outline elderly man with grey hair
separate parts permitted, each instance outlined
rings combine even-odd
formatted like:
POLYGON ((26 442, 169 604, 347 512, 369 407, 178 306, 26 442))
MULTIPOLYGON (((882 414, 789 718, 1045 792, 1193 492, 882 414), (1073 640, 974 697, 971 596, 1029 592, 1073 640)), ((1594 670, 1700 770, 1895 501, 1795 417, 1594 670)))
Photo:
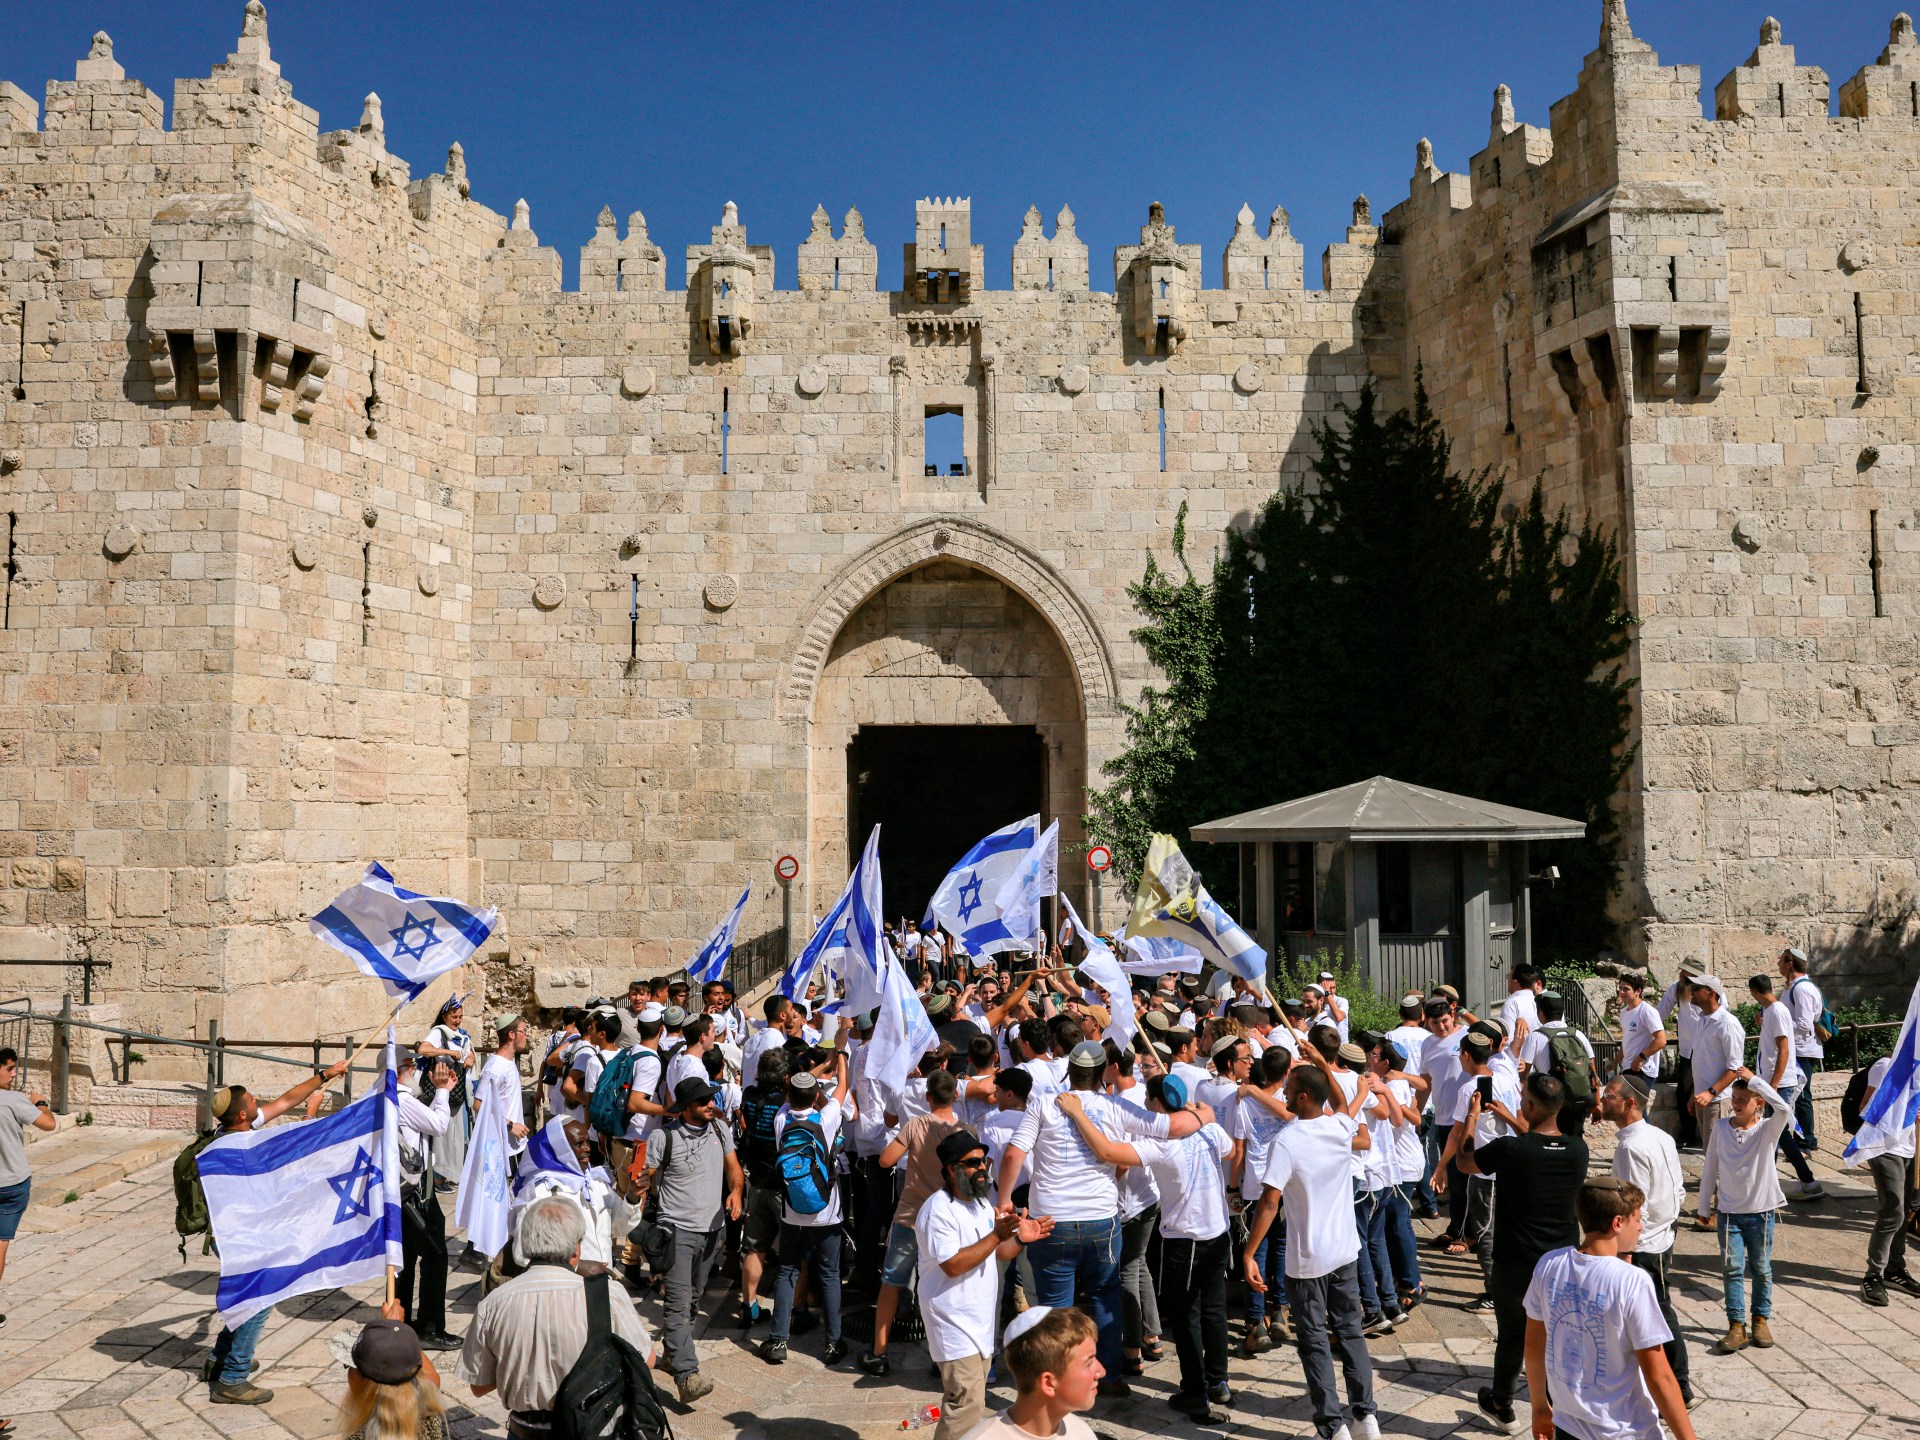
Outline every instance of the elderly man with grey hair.
MULTIPOLYGON (((519 1212, 515 1241, 529 1268, 488 1295, 481 1303, 465 1337, 459 1369, 477 1397, 497 1392, 508 1412, 507 1434, 519 1440, 546 1440, 553 1432, 552 1405, 562 1383, 589 1339, 585 1281, 575 1269, 585 1229, 581 1209, 566 1197, 554 1196, 533 1202, 519 1212)), ((655 1348, 623 1286, 609 1286, 612 1329, 652 1362, 655 1348)))

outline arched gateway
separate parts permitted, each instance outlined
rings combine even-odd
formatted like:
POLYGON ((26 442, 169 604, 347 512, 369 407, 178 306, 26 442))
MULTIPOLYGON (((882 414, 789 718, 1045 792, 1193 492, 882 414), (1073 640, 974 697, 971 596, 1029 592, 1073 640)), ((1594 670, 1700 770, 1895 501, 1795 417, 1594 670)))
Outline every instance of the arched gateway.
MULTIPOLYGON (((806 725, 809 756, 809 850, 813 875, 844 875, 852 848, 874 823, 882 824, 888 913, 918 917, 941 875, 971 842, 990 829, 1034 810, 1062 822, 1062 845, 1078 844, 1088 777, 1088 715, 1110 716, 1116 708, 1112 659, 1087 610, 1063 579, 1036 554, 974 522, 940 516, 909 527, 854 558, 826 584, 796 625, 780 692, 782 717, 806 725)), ((1078 896, 1078 871, 1062 867, 1071 894, 1078 896)))

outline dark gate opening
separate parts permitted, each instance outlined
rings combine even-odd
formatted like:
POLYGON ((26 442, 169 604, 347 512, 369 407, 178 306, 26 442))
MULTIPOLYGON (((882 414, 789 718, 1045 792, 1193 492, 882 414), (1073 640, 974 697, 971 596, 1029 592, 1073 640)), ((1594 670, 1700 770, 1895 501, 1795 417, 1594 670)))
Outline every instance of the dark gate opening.
POLYGON ((849 855, 857 858, 874 823, 882 826, 880 845, 885 908, 889 918, 920 920, 941 880, 966 851, 985 834, 1045 808, 1045 745, 1033 726, 861 726, 848 746, 849 855))

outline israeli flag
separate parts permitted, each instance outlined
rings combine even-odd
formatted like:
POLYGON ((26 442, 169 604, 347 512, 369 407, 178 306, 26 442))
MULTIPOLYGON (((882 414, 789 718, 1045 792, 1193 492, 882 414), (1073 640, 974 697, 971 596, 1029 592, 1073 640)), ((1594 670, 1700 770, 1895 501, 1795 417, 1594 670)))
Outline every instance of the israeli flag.
POLYGON ((1122 962, 1122 968, 1129 974, 1156 977, 1171 972, 1198 974, 1203 967, 1203 958, 1199 952, 1183 942, 1170 936, 1155 935, 1151 936, 1128 936, 1124 938, 1123 947, 1128 958, 1122 962))
POLYGON ((454 899, 421 895, 398 887, 389 873, 378 863, 369 863, 364 879, 344 892, 308 922, 313 935, 348 956, 361 971, 380 980, 391 998, 416 999, 435 978, 465 963, 490 936, 498 920, 497 908, 476 909, 454 899))
POLYGON ((846 937, 839 978, 843 984, 844 1012, 856 1014, 879 1005, 888 977, 888 966, 897 964, 892 948, 885 939, 882 881, 878 851, 880 827, 875 825, 847 887, 846 937))
POLYGON ((577 1194, 584 1194, 588 1177, 578 1160, 565 1131, 567 1116, 557 1114, 542 1128, 529 1136, 512 1181, 513 1195, 517 1198, 535 1179, 543 1176, 559 1183, 577 1194))
POLYGON ((1087 954, 1079 966, 1081 973, 1103 992, 1110 1018, 1102 1038, 1113 1040, 1124 1052, 1130 1045, 1137 1026, 1131 984, 1121 964, 1110 947, 1082 923, 1070 899, 1063 894, 1060 901, 1068 921, 1087 947, 1087 954))
POLYGON ((913 984, 897 960, 890 955, 886 959, 880 995, 876 998, 876 1017, 867 1060, 866 1074, 893 1096, 903 1094, 909 1076, 924 1055, 938 1044, 938 1035, 913 984))
POLYGON ((1920 985, 1916 985, 1896 1044, 1884 1074, 1869 1103, 1863 1108, 1861 1126, 1842 1153, 1842 1163, 1849 1167, 1863 1165, 1875 1157, 1911 1142, 1917 1115, 1920 1111, 1920 985))
POLYGON ((221 1268, 216 1301, 222 1323, 231 1330, 284 1298, 382 1279, 388 1266, 402 1265, 397 1087, 390 1046, 384 1079, 371 1094, 322 1119, 222 1136, 200 1152, 198 1166, 221 1268))
POLYGON ((1008 935, 1021 941, 1019 948, 1033 948, 1038 935, 1040 948, 1044 948, 1044 935, 1040 921, 1040 906, 1043 898, 1057 893, 1058 820, 1042 833, 1003 884, 996 898, 1001 923, 1008 935))
POLYGON ((735 938, 750 894, 750 885, 741 895, 729 915, 722 920, 710 934, 699 953, 686 967, 690 979, 702 985, 720 979, 735 942, 735 938))
POLYGON ((1166 936, 1181 941, 1222 968, 1251 981, 1264 981, 1268 958, 1263 948, 1214 901, 1170 835, 1156 833, 1152 838, 1127 926, 1130 937, 1166 936))
POLYGON ((1040 834, 1039 817, 1036 813, 993 832, 973 846, 943 880, 932 898, 923 929, 937 925, 955 936, 969 954, 979 960, 998 952, 1027 949, 1033 930, 1015 936, 1002 922, 998 898, 1004 885, 1031 852, 1040 834))
POLYGON ((852 878, 824 919, 817 922, 812 936, 800 953, 790 961, 777 988, 789 1000, 800 1000, 823 960, 834 966, 845 952, 847 941, 847 918, 850 907, 852 878))

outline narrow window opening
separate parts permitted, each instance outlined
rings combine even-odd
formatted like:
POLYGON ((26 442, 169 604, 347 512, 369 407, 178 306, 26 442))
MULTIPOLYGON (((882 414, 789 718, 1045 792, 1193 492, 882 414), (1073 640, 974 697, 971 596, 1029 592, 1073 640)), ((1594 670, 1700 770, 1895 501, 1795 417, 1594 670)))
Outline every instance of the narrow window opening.
POLYGON ((1496 156, 1492 162, 1492 178, 1493 188, 1497 190, 1502 188, 1502 163, 1500 158, 1496 156))
POLYGON ((1582 391, 1576 363, 1570 350, 1560 350, 1551 356, 1550 362, 1572 412, 1577 416, 1582 410, 1582 391))
POLYGON ((1878 510, 1870 510, 1869 515, 1869 537, 1870 543, 1869 564, 1873 601, 1873 611, 1875 618, 1884 618, 1881 578, 1882 564, 1878 527, 1878 510))
POLYGON ((0 629, 10 629, 11 604, 12 592, 18 571, 16 543, 17 527, 17 512, 9 511, 7 518, 7 532, 4 611, 0 613, 0 629))
POLYGON ((622 291, 624 278, 624 258, 616 259, 616 267, 614 276, 616 292, 622 291))
POLYGON ((629 668, 637 663, 638 613, 638 575, 634 572, 631 576, 630 625, 630 643, 629 668))
POLYGON ((1589 338, 1586 343, 1591 366, 1600 386, 1603 400, 1610 403, 1616 399, 1618 390, 1618 379, 1611 339, 1605 335, 1589 338))
POLYGON ((720 295, 724 298, 730 294, 730 282, 723 278, 720 283, 720 295))
POLYGON ((1677 257, 1669 257, 1667 283, 1670 301, 1677 302, 1678 298, 1677 285, 1677 257))
POLYGON ((1159 289, 1159 296, 1164 299, 1168 296, 1169 288, 1169 283, 1167 279, 1161 278, 1158 283, 1159 289))
POLYGON ((840 261, 837 257, 834 261, 832 289, 837 292, 840 288, 841 271, 840 270, 840 261))
POLYGON ((371 541, 363 542, 362 551, 363 564, 361 592, 362 611, 361 620, 361 641, 363 648, 370 643, 370 631, 372 615, 370 573, 371 559, 371 541))
POLYGON ((923 418, 923 469, 926 476, 936 476, 944 473, 955 476, 969 474, 965 450, 965 421, 963 408, 951 406, 927 406, 923 418))
POLYGON ((1864 397, 1871 394, 1867 368, 1866 343, 1864 333, 1864 306, 1862 292, 1853 292, 1854 332, 1856 355, 1856 394, 1864 397))
POLYGON ((1779 83, 1776 87, 1779 117, 1785 119, 1787 114, 1784 83, 1779 83))
POLYGON ((203 304, 205 261, 197 262, 195 306, 203 304))
POLYGON ((1054 262, 1052 258, 1049 258, 1047 264, 1047 279, 1046 288, 1050 293, 1054 288, 1054 262))
POLYGON ((1658 354, 1658 330, 1652 327, 1636 327, 1631 330, 1630 338, 1634 396, 1637 400, 1648 401, 1655 399, 1656 381, 1655 373, 1658 354))
POLYGON ((290 311, 291 318, 297 323, 299 319, 299 302, 300 280, 296 278, 292 283, 292 301, 290 311))
POLYGON ((1910 103, 1911 113, 1915 118, 1920 118, 1920 81, 1910 82, 1910 103))
POLYGON ((723 395, 720 430, 721 436, 721 475, 729 474, 730 405, 730 390, 723 387, 723 395))
POLYGON ((378 433, 377 416, 381 403, 377 385, 378 358, 376 350, 370 358, 370 365, 367 394, 363 406, 366 419, 365 436, 370 439, 377 438, 378 433))
POLYGON ((1502 344, 1502 374, 1505 410, 1505 434, 1515 434, 1512 391, 1512 380, 1509 345, 1502 344))
POLYGON ((1270 261, 1268 257, 1262 256, 1262 289, 1271 289, 1270 270, 1270 261))
POLYGON ((1158 393, 1158 429, 1159 451, 1159 470, 1164 473, 1167 469, 1167 426, 1165 392, 1161 386, 1158 393))
POLYGON ((19 308, 19 336, 16 379, 13 395, 14 399, 25 399, 24 371, 27 343, 27 302, 22 301, 19 308))
POLYGON ((1680 332, 1677 384, 1676 389, 1678 400, 1692 400, 1699 398, 1704 377, 1709 335, 1706 328, 1683 328, 1680 332))
POLYGON ((943 222, 939 228, 939 249, 944 252, 947 247, 947 227, 943 222))

